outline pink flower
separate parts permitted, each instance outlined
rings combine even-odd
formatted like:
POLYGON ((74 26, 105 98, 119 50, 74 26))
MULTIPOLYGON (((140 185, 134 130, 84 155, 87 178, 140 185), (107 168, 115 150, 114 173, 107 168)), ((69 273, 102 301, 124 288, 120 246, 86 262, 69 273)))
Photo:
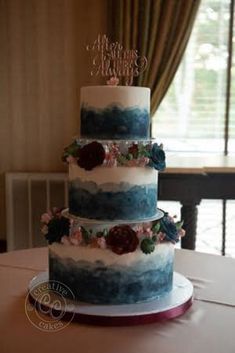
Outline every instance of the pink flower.
POLYGON ((149 158, 145 157, 141 157, 138 161, 138 166, 141 167, 145 167, 149 162, 149 158))
POLYGON ((69 239, 72 245, 77 246, 79 246, 80 243, 78 239, 70 237, 69 239))
POLYGON ((43 235, 47 235, 48 233, 48 227, 46 224, 42 226, 41 231, 43 235))
POLYGON ((119 79, 116 77, 111 77, 107 82, 107 84, 113 86, 117 86, 119 82, 119 79))
POLYGON ((65 245, 71 245, 70 238, 68 236, 64 235, 61 239, 61 243, 65 245))
POLYGON ((141 225, 139 225, 135 227, 135 231, 137 235, 138 238, 142 238, 143 236, 151 238, 153 236, 153 232, 151 228, 151 226, 152 224, 148 222, 149 223, 144 223, 141 225))
POLYGON ((165 238, 165 233, 161 232, 160 231, 157 235, 159 241, 163 241, 165 238))
POLYGON ((167 216, 169 221, 173 223, 175 223, 175 218, 177 218, 177 216, 176 215, 172 216, 169 215, 167 216))
POLYGON ((41 222, 47 224, 51 221, 52 217, 52 215, 48 213, 46 213, 42 214, 41 218, 41 222))
POLYGON ((126 165, 130 167, 137 167, 138 165, 138 160, 134 159, 127 161, 126 165))
POLYGON ((152 223, 150 222, 145 222, 147 223, 143 223, 143 234, 146 236, 144 237, 148 237, 151 238, 153 235, 152 227, 152 223))
POLYGON ((108 152, 107 154, 106 152, 104 164, 109 167, 112 167, 117 165, 117 161, 115 157, 112 152, 108 152))
POLYGON ((143 222, 143 227, 144 229, 149 228, 153 227, 152 226, 152 222, 145 222, 144 224, 143 222))
POLYGON ((135 227, 135 231, 138 238, 141 238, 142 237, 144 233, 143 226, 139 225, 135 227))
POLYGON ((74 157, 70 155, 66 157, 66 162, 70 163, 71 165, 72 163, 75 164, 77 163, 77 159, 74 157))
POLYGON ((145 236, 149 237, 150 239, 152 237, 153 233, 150 227, 146 227, 146 229, 144 226, 144 232, 145 236))
POLYGON ((113 156, 118 157, 120 154, 120 150, 119 146, 115 143, 113 143, 110 147, 110 152, 111 152, 113 156))
POLYGON ((149 162, 149 158, 145 157, 141 157, 141 158, 136 159, 132 159, 128 161, 127 161, 126 165, 130 167, 145 167, 149 162))
POLYGON ((75 232, 70 235, 70 241, 73 245, 78 246, 82 243, 83 240, 81 230, 79 227, 75 232))
POLYGON ((178 233, 179 237, 184 237, 186 233, 186 231, 182 228, 181 228, 178 233))
POLYGON ((97 238, 97 243, 100 248, 103 249, 107 248, 106 242, 104 237, 101 237, 97 238))

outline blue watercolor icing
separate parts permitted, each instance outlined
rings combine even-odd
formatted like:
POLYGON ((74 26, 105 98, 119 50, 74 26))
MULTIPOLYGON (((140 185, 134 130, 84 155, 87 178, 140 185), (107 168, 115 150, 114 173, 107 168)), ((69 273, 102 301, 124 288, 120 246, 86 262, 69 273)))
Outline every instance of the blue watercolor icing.
POLYGON ((60 257, 50 254, 49 257, 49 276, 50 280, 56 280, 68 286, 77 300, 97 304, 129 304, 152 300, 164 295, 171 291, 172 287, 173 273, 173 257, 169 256, 167 264, 164 261, 164 266, 157 268, 151 267, 143 270, 143 262, 135 263, 132 268, 118 265, 106 266, 99 260, 93 264, 86 261, 76 261, 70 258, 62 259, 60 257))
POLYGON ((81 137, 85 138, 108 139, 144 139, 149 137, 149 122, 150 118, 148 110, 143 108, 143 109, 137 107, 129 108, 124 108, 114 105, 112 105, 104 109, 86 108, 83 106, 81 109, 81 137))
POLYGON ((135 185, 127 190, 122 190, 119 183, 120 190, 114 192, 108 191, 104 191, 98 188, 95 183, 91 182, 89 183, 93 185, 88 191, 86 183, 79 182, 79 184, 78 180, 70 182, 69 188, 69 209, 70 213, 83 218, 102 220, 115 220, 119 219, 124 220, 135 220, 148 218, 155 215, 157 207, 157 184, 152 184, 140 186, 135 185))

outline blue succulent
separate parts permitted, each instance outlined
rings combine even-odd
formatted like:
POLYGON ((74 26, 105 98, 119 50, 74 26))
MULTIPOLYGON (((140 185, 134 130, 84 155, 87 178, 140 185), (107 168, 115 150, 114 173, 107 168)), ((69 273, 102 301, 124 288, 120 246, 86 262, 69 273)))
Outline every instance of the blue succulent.
POLYGON ((175 243, 179 241, 179 237, 177 227, 176 225, 168 215, 169 214, 165 214, 163 218, 160 221, 160 231, 162 231, 165 235, 165 239, 175 244, 175 243))
POLYGON ((151 167, 153 167, 158 170, 160 171, 164 170, 166 166, 165 161, 165 153, 161 146, 156 143, 155 142, 152 146, 152 148, 149 152, 149 156, 150 160, 148 165, 151 167))
POLYGON ((60 217, 54 217, 48 224, 48 232, 45 237, 49 244, 51 244, 55 242, 60 242, 62 237, 65 235, 68 236, 69 234, 70 227, 70 223, 69 219, 62 216, 60 217))

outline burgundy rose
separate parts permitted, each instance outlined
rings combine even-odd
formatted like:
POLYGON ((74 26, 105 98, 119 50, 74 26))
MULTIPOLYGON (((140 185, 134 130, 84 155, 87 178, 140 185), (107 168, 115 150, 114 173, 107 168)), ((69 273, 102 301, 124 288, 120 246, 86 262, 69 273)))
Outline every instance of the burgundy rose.
POLYGON ((138 157, 139 147, 138 149, 138 144, 133 143, 128 149, 128 152, 133 155, 134 158, 137 158, 138 157))
POLYGON ((133 252, 135 251, 139 243, 139 239, 138 239, 135 231, 128 225, 123 225, 119 226, 116 226, 110 229, 110 230, 106 238, 106 243, 108 247, 110 247, 113 252, 119 255, 126 253, 133 252))
POLYGON ((102 145, 102 144, 99 143, 95 141, 92 142, 82 147, 79 151, 78 165, 86 170, 91 170, 95 167, 102 164, 105 158, 105 151, 102 145))

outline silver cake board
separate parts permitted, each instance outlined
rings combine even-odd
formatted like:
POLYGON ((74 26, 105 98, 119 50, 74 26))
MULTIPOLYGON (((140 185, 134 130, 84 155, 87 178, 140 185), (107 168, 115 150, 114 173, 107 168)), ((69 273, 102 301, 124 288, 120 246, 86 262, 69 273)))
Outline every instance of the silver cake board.
POLYGON ((193 298, 193 285, 186 277, 174 271, 173 282, 173 287, 171 292, 157 299, 146 302, 134 304, 110 305, 91 304, 77 301, 65 298, 61 301, 61 296, 51 290, 45 301, 45 297, 38 295, 39 290, 33 290, 43 283, 45 289, 45 284, 49 283, 48 271, 40 273, 31 280, 28 287, 28 299, 34 309, 55 317, 59 318, 63 321, 70 321, 94 325, 113 326, 122 326, 146 324, 164 320, 168 320, 183 315, 189 309, 192 304, 193 298), (60 305, 57 304, 59 300, 60 305))
POLYGON ((67 218, 72 219, 81 223, 82 224, 94 224, 98 225, 107 224, 113 225, 120 224, 132 224, 148 222, 160 220, 164 215, 164 211, 157 209, 155 214, 152 216, 148 218, 138 219, 138 221, 134 220, 127 220, 129 219, 123 220, 99 220, 84 218, 69 213, 69 209, 68 208, 61 211, 62 215, 67 218))

